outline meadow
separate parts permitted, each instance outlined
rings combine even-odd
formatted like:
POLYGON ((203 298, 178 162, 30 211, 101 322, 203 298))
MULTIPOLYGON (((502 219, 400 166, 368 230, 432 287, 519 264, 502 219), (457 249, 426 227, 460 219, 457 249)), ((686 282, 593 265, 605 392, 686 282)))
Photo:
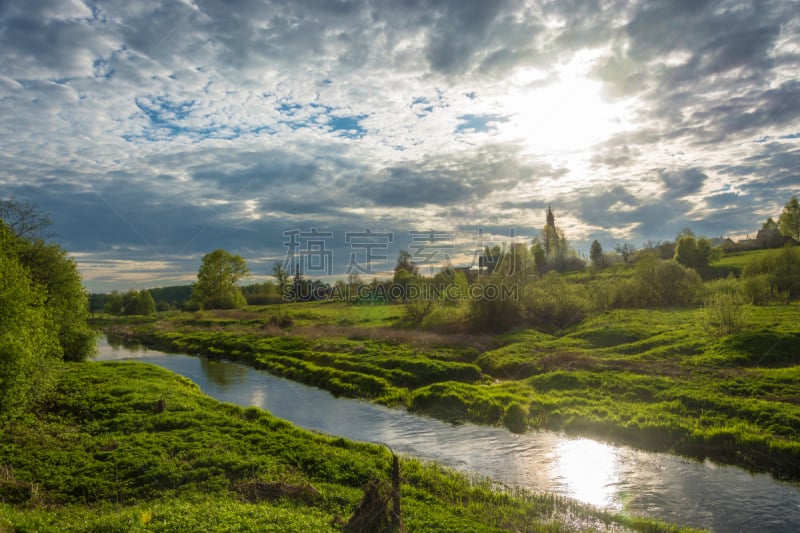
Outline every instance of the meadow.
MULTIPOLYGON (((192 382, 165 370, 137 362, 72 363, 61 369, 56 389, 45 404, 4 427, 0 443, 0 531, 119 532, 144 531, 194 532, 199 531, 349 531, 347 524, 369 486, 385 487, 391 474, 392 455, 386 448, 307 432, 258 409, 220 403, 202 394, 192 382)), ((681 531, 676 527, 640 518, 610 514, 564 498, 501 488, 486 479, 470 477, 433 464, 402 458, 400 462, 401 517, 407 531, 570 531, 574 529, 604 531, 681 531)))
POLYGON ((177 313, 153 321, 103 319, 103 329, 133 338, 153 347, 187 353, 238 360, 282 376, 327 389, 337 395, 362 398, 454 421, 501 425, 518 432, 543 428, 661 451, 732 464, 792 480, 800 480, 800 350, 800 305, 746 306, 748 327, 726 336, 709 332, 703 308, 627 309, 595 313, 576 324, 547 333, 529 328, 494 336, 426 331, 405 326, 402 305, 354 305, 338 302, 257 306, 242 310, 177 313))

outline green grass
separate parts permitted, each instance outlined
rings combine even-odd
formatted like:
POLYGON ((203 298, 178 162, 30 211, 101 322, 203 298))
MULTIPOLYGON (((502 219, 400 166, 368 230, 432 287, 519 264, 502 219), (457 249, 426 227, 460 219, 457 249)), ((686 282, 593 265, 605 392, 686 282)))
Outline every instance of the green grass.
MULTIPOLYGON (((361 498, 363 485, 374 479, 387 480, 391 461, 387 449, 307 432, 258 409, 222 404, 200 393, 196 385, 170 372, 137 362, 67 364, 60 377, 57 390, 47 403, 23 419, 5 426, 0 437, 0 531, 339 531, 361 498), (315 488, 312 497, 299 499, 287 496, 248 504, 235 487, 254 481, 315 488), (162 399, 165 410, 155 409, 162 399)), ((612 515, 562 498, 519 491, 496 491, 489 480, 470 477, 433 464, 405 459, 401 461, 403 519, 409 531, 567 531, 572 529, 666 531, 679 529, 644 519, 612 515)))
POLYGON ((741 332, 721 337, 708 333, 701 308, 658 310, 619 310, 598 314, 554 335, 528 329, 505 335, 488 343, 463 336, 444 336, 385 326, 399 306, 347 306, 317 303, 288 306, 292 313, 322 321, 317 325, 297 323, 286 329, 277 329, 249 316, 274 312, 272 308, 255 309, 238 318, 207 313, 201 317, 184 315, 160 322, 121 326, 116 330, 163 349, 236 359, 286 377, 325 388, 339 395, 365 398, 389 405, 399 405, 445 419, 507 426, 518 431, 526 427, 560 430, 654 450, 712 459, 793 480, 800 479, 800 366, 800 306, 749 306, 747 327, 741 332), (333 312, 346 311, 353 325, 333 325, 333 312), (383 325, 361 327, 367 321, 383 325))
POLYGON ((701 270, 700 275, 706 280, 724 278, 731 274, 737 277, 740 277, 746 266, 756 261, 775 250, 754 250, 748 251, 728 253, 724 254, 717 262, 701 270))

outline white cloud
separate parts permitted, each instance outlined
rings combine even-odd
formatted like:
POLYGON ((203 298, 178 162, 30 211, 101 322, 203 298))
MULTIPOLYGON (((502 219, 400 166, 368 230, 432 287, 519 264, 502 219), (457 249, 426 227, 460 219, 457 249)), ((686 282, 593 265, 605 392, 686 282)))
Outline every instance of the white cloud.
POLYGON ((89 284, 158 281, 164 272, 149 269, 147 261, 174 261, 181 280, 193 276, 198 256, 217 247, 251 251, 253 257, 281 255, 283 229, 310 223, 343 231, 375 225, 406 233, 411 226, 435 224, 445 230, 472 226, 534 228, 541 225, 541 205, 552 202, 577 241, 597 233, 640 240, 669 238, 674 226, 691 224, 736 235, 752 230, 766 211, 776 214, 789 195, 796 193, 800 125, 799 66, 800 19, 789 2, 689 2, 669 8, 648 2, 440 2, 433 5, 389 1, 336 3, 312 0, 287 2, 193 0, 157 2, 6 1, 0 13, 0 195, 38 203, 54 217, 59 240, 76 253, 89 284))

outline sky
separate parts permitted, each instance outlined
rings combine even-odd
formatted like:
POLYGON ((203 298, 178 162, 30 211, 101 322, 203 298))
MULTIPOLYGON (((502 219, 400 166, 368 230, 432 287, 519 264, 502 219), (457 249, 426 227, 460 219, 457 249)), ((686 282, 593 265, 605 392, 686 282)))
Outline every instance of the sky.
POLYGON ((790 196, 800 194, 800 13, 797 1, 721 1, 309 0, 170 0, 158 1, 6 0, 0 3, 0 198, 35 204, 53 220, 54 239, 74 256, 88 290, 98 292, 191 283, 204 255, 220 247, 246 258, 254 281, 268 280, 275 261, 297 260, 309 278, 334 279, 355 271, 367 279, 390 272, 400 249, 409 250, 424 270, 448 260, 456 266, 476 265, 474 250, 489 243, 530 241, 544 224, 548 204, 573 247, 585 253, 596 238, 608 252, 621 243, 672 240, 684 226, 709 237, 754 235, 767 217, 777 217, 790 196))

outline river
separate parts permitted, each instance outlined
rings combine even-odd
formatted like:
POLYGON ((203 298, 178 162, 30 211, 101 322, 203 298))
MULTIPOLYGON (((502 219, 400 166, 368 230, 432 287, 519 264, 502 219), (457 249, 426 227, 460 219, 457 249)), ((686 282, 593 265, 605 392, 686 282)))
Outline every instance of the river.
POLYGON ((667 454, 651 453, 583 438, 574 438, 552 432, 533 431, 519 436, 504 429, 470 424, 454 425, 426 417, 361 401, 334 397, 326 391, 284 379, 239 363, 149 350, 138 345, 102 338, 98 344, 98 360, 138 359, 178 373, 196 382, 205 393, 221 401, 262 408, 301 427, 355 440, 385 443, 401 453, 446 464, 463 471, 486 476, 506 485, 559 494, 614 511, 660 519, 673 523, 719 531, 800 532, 800 486, 777 481, 767 475, 749 473, 739 468, 695 461, 667 454))

